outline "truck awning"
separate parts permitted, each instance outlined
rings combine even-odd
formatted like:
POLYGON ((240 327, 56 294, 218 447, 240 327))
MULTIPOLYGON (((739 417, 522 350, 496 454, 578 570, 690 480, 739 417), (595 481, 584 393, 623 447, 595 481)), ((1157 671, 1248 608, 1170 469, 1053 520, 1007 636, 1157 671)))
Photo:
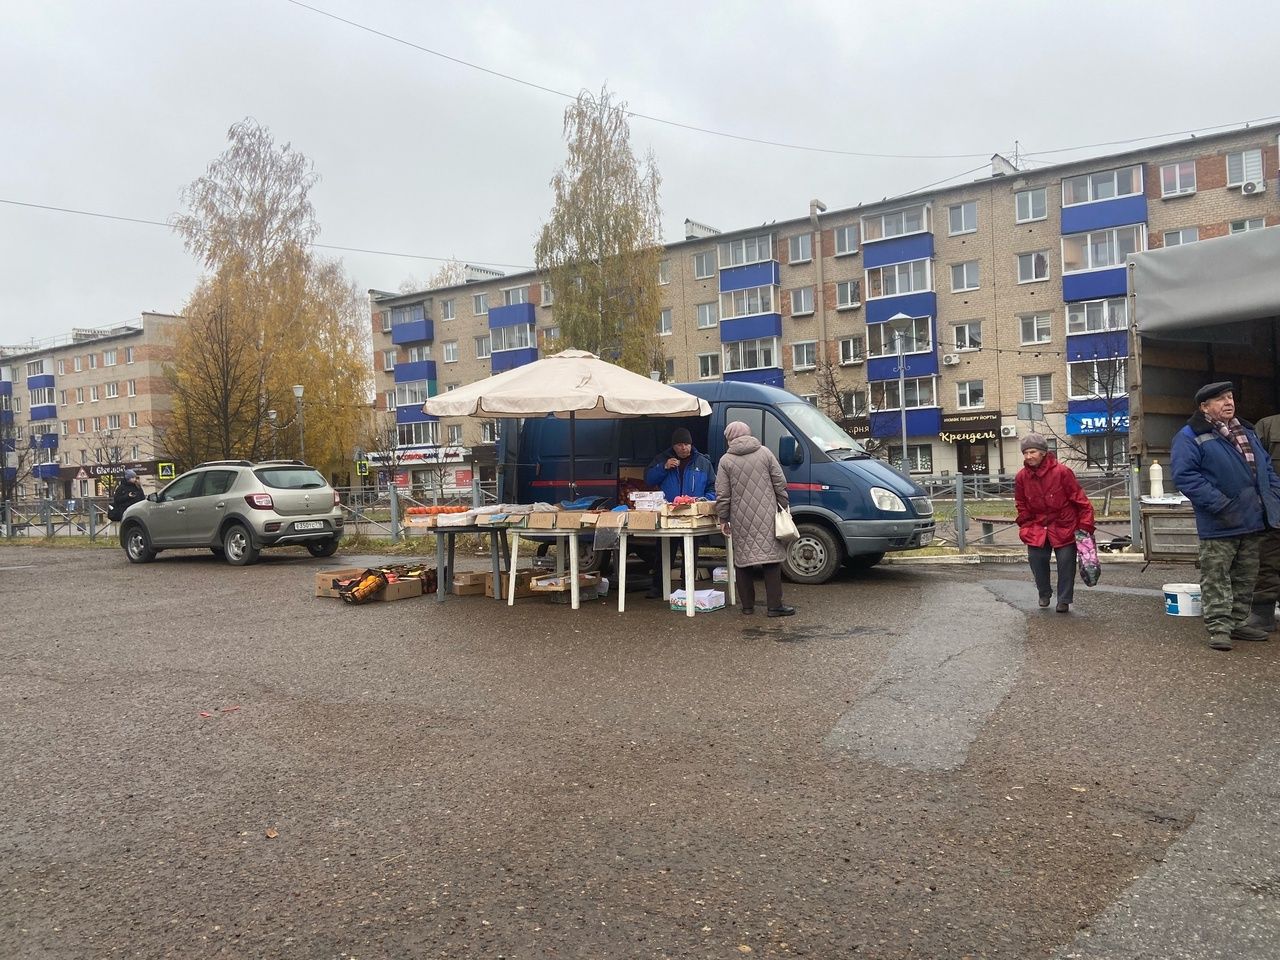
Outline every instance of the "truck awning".
POLYGON ((1269 228, 1130 255, 1130 293, 1134 295, 1134 324, 1141 335, 1158 339, 1221 339, 1224 325, 1280 315, 1280 228, 1269 228), (1216 332, 1209 334, 1204 331, 1215 328, 1216 332))

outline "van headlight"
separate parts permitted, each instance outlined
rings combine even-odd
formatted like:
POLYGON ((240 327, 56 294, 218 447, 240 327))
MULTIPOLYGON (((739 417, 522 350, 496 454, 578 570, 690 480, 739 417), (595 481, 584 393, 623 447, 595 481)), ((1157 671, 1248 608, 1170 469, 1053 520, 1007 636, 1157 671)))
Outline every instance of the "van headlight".
POLYGON ((887 512, 906 512, 906 504, 898 495, 888 489, 877 487, 872 487, 870 492, 873 503, 878 509, 887 512))

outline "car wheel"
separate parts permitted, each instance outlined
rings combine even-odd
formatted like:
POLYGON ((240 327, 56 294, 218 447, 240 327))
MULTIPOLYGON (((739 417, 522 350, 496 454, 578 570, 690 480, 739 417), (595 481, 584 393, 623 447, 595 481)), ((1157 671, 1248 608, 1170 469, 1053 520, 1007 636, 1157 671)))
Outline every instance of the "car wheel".
POLYGON ((133 563, 148 563, 155 559, 157 552, 151 545, 148 534, 141 524, 135 523, 125 528, 121 535, 121 542, 129 561, 133 563))
POLYGON ((832 578, 843 559, 843 548, 832 533, 823 526, 809 523, 797 523, 799 537, 789 544, 782 571, 788 580, 795 583, 814 584, 824 583, 832 578))
POLYGON ((311 556, 316 557, 328 557, 333 555, 337 550, 339 543, 339 539, 335 537, 326 540, 305 542, 306 547, 311 556))
POLYGON ((248 565, 254 563, 258 558, 260 550, 253 544, 249 530, 241 524, 236 523, 228 527, 223 536, 223 549, 226 561, 230 564, 240 566, 248 565))
POLYGON ((886 553, 880 552, 881 553, 862 554, 853 556, 846 558, 844 562, 846 567, 851 570, 858 571, 863 571, 868 570, 877 565, 884 559, 886 553))

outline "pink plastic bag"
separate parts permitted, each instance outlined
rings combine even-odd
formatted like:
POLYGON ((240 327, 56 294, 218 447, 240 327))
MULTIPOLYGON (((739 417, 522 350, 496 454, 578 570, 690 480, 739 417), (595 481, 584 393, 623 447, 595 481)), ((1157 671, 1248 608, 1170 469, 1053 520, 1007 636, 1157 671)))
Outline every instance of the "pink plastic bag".
POLYGON ((1088 586, 1092 587, 1099 582, 1101 571, 1096 544, 1093 535, 1083 530, 1077 530, 1075 534, 1080 579, 1088 586))

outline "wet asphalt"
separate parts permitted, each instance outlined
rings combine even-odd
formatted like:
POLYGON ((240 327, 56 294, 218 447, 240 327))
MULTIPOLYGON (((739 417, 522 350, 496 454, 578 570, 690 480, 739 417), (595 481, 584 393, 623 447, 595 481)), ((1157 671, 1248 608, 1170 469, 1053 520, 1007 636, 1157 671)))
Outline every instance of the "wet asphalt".
POLYGON ((1025 564, 888 565, 820 587, 785 587, 798 616, 776 620, 724 611, 688 619, 634 593, 620 616, 613 597, 574 610, 536 598, 506 604, 480 597, 408 600, 355 607, 312 596, 315 572, 351 561, 278 554, 240 570, 197 552, 163 554, 155 564, 131 567, 115 549, 0 547, 0 770, 0 957, 603 958, 1139 958, 1276 957, 1280 943, 1280 640, 1210 652, 1199 620, 1164 615, 1160 585, 1195 578, 1189 567, 1108 563, 1098 588, 1079 586, 1069 615, 1039 609, 1025 564))

